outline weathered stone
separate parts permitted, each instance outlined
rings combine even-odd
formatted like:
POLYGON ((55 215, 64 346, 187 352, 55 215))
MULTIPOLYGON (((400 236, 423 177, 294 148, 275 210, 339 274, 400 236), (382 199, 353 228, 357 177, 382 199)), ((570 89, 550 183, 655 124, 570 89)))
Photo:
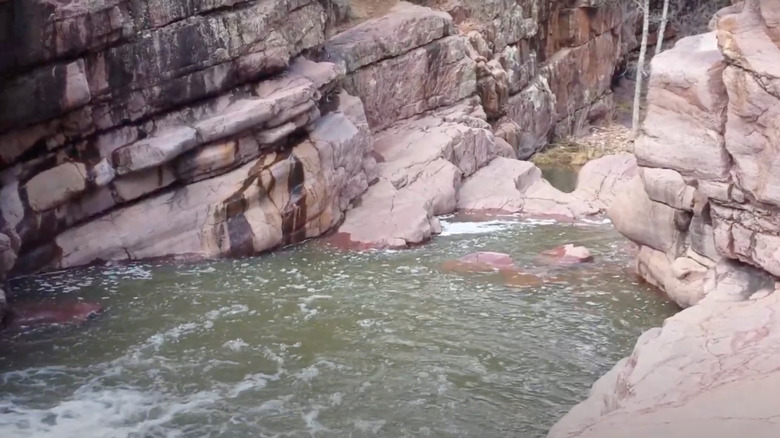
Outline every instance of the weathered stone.
POLYGON ((623 153, 601 157, 590 161, 579 170, 576 189, 571 195, 589 203, 604 213, 614 201, 618 194, 622 192, 627 184, 637 175, 638 170, 635 157, 631 154, 623 153))
POLYGON ((45 171, 37 175, 27 182, 24 187, 29 205, 34 211, 39 212, 58 206, 79 195, 86 189, 87 171, 83 163, 77 162, 67 162, 45 171))
POLYGON ((148 169, 120 177, 114 180, 112 185, 119 202, 128 202, 154 192, 170 185, 176 181, 176 177, 171 166, 162 166, 148 169))
POLYGON ((434 109, 451 105, 476 93, 476 77, 474 61, 466 56, 466 40, 461 37, 453 36, 437 40, 426 46, 412 50, 396 58, 392 58, 368 65, 348 75, 344 83, 345 90, 363 99, 369 124, 373 131, 379 131, 397 121, 434 109), (409 78, 429 78, 428 80, 405 81, 409 78), (390 87, 386 84, 402 84, 406 85, 390 87))
POLYGON ((675 214, 676 210, 664 204, 653 202, 645 191, 642 179, 637 175, 625 186, 623 191, 616 197, 607 213, 614 226, 624 235, 635 242, 665 253, 674 254, 678 251, 678 243, 679 231, 674 227, 675 214))
POLYGON ((176 157, 198 145, 199 140, 197 130, 187 127, 180 127, 165 132, 157 133, 152 137, 115 150, 112 155, 112 160, 118 175, 122 175, 156 167, 171 161, 176 157))
POLYGON ((43 65, 32 71, 29 90, 46 90, 46 99, 25 99, 30 104, 13 106, 0 97, 0 112, 12 114, 0 128, 2 132, 18 127, 15 138, 27 138, 19 150, 29 149, 37 139, 25 133, 43 129, 43 137, 55 137, 64 132, 67 137, 77 139, 96 130, 107 130, 217 94, 262 76, 280 72, 299 51, 324 43, 325 17, 320 2, 274 0, 270 1, 247 1, 242 8, 227 8, 219 13, 198 15, 197 9, 210 10, 221 2, 214 2, 208 7, 181 8, 176 5, 150 6, 145 2, 131 1, 116 5, 111 14, 93 13, 91 4, 48 4, 30 8, 25 27, 37 31, 17 35, 24 40, 15 49, 9 72, 21 65, 33 66, 43 61, 50 62, 62 73, 51 75, 52 65, 43 65), (71 122, 50 125, 45 121, 90 99, 71 122), (58 64, 53 58, 71 59, 78 54, 86 57, 83 69, 58 64), (160 12, 177 10, 171 17, 159 20, 150 18, 160 12), (115 30, 108 39, 103 33, 108 28, 115 30), (74 9, 83 9, 83 14, 72 15, 74 9), (62 129, 75 124, 77 129, 62 129), (142 62, 144 67, 139 70, 137 62, 142 62), (159 27, 149 25, 157 21, 159 27))
POLYGON ((598 211, 582 200, 561 192, 554 188, 541 177, 541 172, 533 163, 504 158, 496 158, 488 165, 478 171, 463 183, 458 201, 458 209, 473 212, 481 212, 505 214, 523 213, 533 215, 572 218, 593 214, 598 211))
POLYGON ((633 353, 594 385, 587 400, 573 409, 550 431, 549 438, 676 437, 703 436, 722 438, 744 435, 767 438, 776 436, 778 430, 775 386, 780 380, 776 365, 780 346, 780 321, 775 317, 780 301, 780 238, 778 166, 778 101, 780 94, 780 3, 770 0, 747 0, 721 11, 711 25, 717 26, 717 44, 713 33, 682 39, 675 47, 654 58, 644 131, 636 143, 636 153, 645 184, 632 184, 629 193, 614 202, 611 212, 618 230, 643 245, 636 264, 640 275, 661 289, 682 307, 693 306, 666 320, 662 328, 648 331, 639 339, 633 353))
POLYGON ((695 188, 686 184, 682 176, 674 170, 666 169, 644 168, 640 172, 644 184, 645 190, 651 200, 662 203, 674 208, 681 210, 692 211, 693 208, 695 188))
POLYGON ((369 20, 332 37, 324 47, 327 61, 341 63, 349 74, 361 68, 382 60, 400 56, 415 48, 420 47, 452 34, 454 30, 452 20, 448 14, 402 1, 395 5, 387 15, 369 20))
POLYGON ((641 166, 662 168, 675 170, 685 176, 716 180, 723 180, 728 173, 729 159, 724 143, 721 115, 727 103, 722 75, 726 64, 718 49, 715 33, 685 38, 678 42, 674 49, 665 51, 653 59, 648 100, 648 109, 643 125, 643 133, 634 145, 638 161, 641 166))
POLYGON ((355 209, 348 211, 346 219, 339 229, 337 238, 347 240, 349 246, 359 248, 405 248, 412 244, 426 241, 441 228, 433 214, 431 200, 420 197, 418 192, 397 189, 387 180, 381 179, 362 196, 355 209))
POLYGON ((664 253, 643 245, 637 257, 637 273, 650 283, 664 291, 671 300, 683 308, 689 307, 699 302, 705 295, 704 282, 707 268, 695 261, 686 257, 673 258, 664 253))
POLYGON ((495 140, 481 114, 473 114, 469 103, 463 104, 439 110, 414 119, 399 122, 375 135, 374 154, 378 160, 376 169, 379 182, 369 188, 356 206, 347 212, 346 220, 340 228, 337 239, 353 247, 403 247, 425 241, 441 229, 435 216, 454 212, 462 177, 471 175, 498 155, 495 140))
POLYGON ((516 270, 516 267, 510 255, 503 253, 485 251, 468 254, 455 260, 446 261, 442 266, 443 270, 458 272, 486 272, 508 270, 516 270))
POLYGON ((774 291, 760 299, 740 302, 721 302, 705 299, 698 305, 685 310, 666 320, 662 328, 652 329, 641 336, 631 356, 621 361, 592 387, 589 399, 576 407, 550 430, 549 438, 616 438, 628 436, 641 438, 702 436, 728 438, 749 432, 752 437, 769 438, 776 436, 778 426, 773 419, 780 415, 780 409, 773 401, 776 397, 774 388, 780 381, 776 365, 780 357, 780 322, 775 316, 775 310, 780 303, 780 294, 774 291))
MULTIPOLYGON (((270 153, 221 175, 148 197, 130 206, 114 209, 98 221, 88 222, 59 234, 55 240, 61 256, 47 261, 45 267, 64 268, 81 265, 98 260, 122 260, 166 256, 212 257, 218 255, 250 254, 324 233, 341 220, 342 212, 357 193, 346 188, 360 179, 372 142, 365 119, 351 117, 349 107, 359 106, 352 97, 342 93, 339 97, 345 108, 345 112, 335 111, 317 120, 308 138, 294 147, 290 153, 270 153), (139 223, 155 222, 156 227, 139 227, 139 223)), ((155 189, 159 181, 167 182, 167 177, 146 176, 146 171, 127 175, 113 182, 118 195, 125 199, 139 196, 155 189), (118 184, 127 182, 127 186, 120 190, 118 184)), ((363 191, 367 184, 363 176, 363 191)))

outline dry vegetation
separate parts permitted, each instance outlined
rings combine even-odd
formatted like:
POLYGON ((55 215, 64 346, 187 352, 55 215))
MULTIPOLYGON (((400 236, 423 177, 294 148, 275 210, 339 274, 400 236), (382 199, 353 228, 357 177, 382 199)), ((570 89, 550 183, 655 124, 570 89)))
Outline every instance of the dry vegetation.
POLYGON ((631 152, 633 144, 629 127, 620 124, 613 123, 600 127, 592 127, 590 133, 585 136, 564 138, 552 144, 540 152, 534 155, 531 161, 541 167, 547 167, 553 165, 579 167, 591 160, 607 155, 622 152, 631 152))

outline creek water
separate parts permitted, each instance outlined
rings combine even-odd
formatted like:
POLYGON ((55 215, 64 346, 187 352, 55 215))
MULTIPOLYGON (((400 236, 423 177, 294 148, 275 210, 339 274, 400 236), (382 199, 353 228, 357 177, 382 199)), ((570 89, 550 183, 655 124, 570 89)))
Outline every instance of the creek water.
POLYGON ((149 263, 80 269, 17 280, 12 286, 37 299, 98 301, 107 309, 100 317, 77 327, 49 328, 0 336, 0 433, 1 437, 360 437, 364 436, 501 437, 540 438, 572 405, 584 399, 591 384, 631 349, 640 332, 659 324, 677 310, 629 274, 630 256, 625 241, 607 224, 562 224, 508 220, 473 223, 446 219, 443 234, 426 245, 405 251, 345 252, 315 241, 259 257, 189 264, 149 263), (441 263, 475 251, 506 251, 527 271, 552 274, 564 282, 528 287, 506 285, 500 275, 445 272, 441 263), (587 245, 596 256, 594 263, 575 267, 547 267, 536 257, 540 251, 569 241, 587 245))

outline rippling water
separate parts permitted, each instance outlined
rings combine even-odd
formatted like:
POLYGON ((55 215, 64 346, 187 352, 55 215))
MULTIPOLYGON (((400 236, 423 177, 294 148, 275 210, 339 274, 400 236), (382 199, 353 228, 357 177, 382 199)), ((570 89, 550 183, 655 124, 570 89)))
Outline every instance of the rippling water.
POLYGON ((314 242, 261 257, 184 265, 148 264, 84 269, 20 280, 14 286, 37 294, 98 301, 107 308, 105 315, 80 327, 45 329, 0 337, 0 429, 1 437, 319 437, 406 436, 543 437, 554 421, 587 394, 589 386, 619 358, 629 353, 637 336, 676 310, 625 272, 630 260, 623 241, 608 225, 569 225, 521 222, 452 223, 432 243, 412 250, 395 252, 347 253, 314 242), (538 251, 573 240, 589 247, 597 256, 596 262, 584 267, 560 269, 553 273, 569 283, 532 288, 507 287, 497 274, 449 274, 438 269, 443 261, 480 250, 507 252, 530 271, 546 269, 535 259, 538 251))

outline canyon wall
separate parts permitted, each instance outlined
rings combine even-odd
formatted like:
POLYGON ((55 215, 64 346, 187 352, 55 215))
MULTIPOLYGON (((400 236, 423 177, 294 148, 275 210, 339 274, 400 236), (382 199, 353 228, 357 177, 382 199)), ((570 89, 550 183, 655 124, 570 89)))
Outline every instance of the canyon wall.
POLYGON ((663 327, 645 332, 632 353, 593 386, 589 399, 576 407, 553 428, 549 437, 726 437, 743 436, 774 438, 780 433, 780 410, 774 388, 780 380, 780 293, 780 155, 780 3, 774 0, 748 0, 720 11, 712 21, 710 33, 687 38, 653 60, 646 117, 635 149, 639 174, 613 203, 608 214, 619 231, 640 245, 636 268, 641 276, 664 291, 685 310, 667 320, 663 327))
MULTIPOLYGON (((400 2, 385 15, 356 25, 346 21, 349 4, 340 0, 221 0, 188 2, 172 0, 28 1, 0 1, 0 239, 0 278, 107 261, 124 261, 162 257, 193 258, 248 255, 318 236, 341 226, 334 239, 356 246, 401 246, 421 242, 439 231, 435 216, 461 209, 493 208, 473 203, 490 179, 483 171, 461 201, 459 191, 477 171, 498 159, 491 169, 508 169, 505 197, 520 199, 505 211, 576 215, 600 211, 585 200, 554 192, 533 165, 515 159, 528 157, 556 135, 565 135, 605 116, 611 108, 610 82, 623 56, 634 43, 634 16, 619 5, 599 5, 583 1, 502 0, 430 2, 434 9, 400 2), (538 202, 525 202, 526 193, 536 193, 538 202)), ((597 174, 591 188, 607 176, 597 174)))

